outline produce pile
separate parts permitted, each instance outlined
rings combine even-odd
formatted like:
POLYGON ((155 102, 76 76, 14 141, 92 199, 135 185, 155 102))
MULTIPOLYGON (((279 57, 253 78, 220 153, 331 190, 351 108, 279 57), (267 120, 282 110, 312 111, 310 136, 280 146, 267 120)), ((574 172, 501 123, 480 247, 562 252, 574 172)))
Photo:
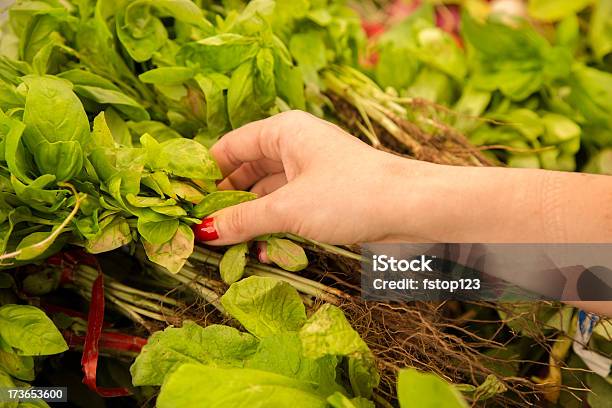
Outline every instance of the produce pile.
POLYGON ((611 174, 612 119, 612 63, 610 57, 612 50, 612 4, 608 1, 526 1, 498 1, 488 5, 483 2, 467 2, 461 11, 456 5, 435 8, 427 3, 418 9, 401 7, 401 1, 392 2, 389 15, 370 17, 369 31, 372 35, 371 73, 382 87, 391 87, 405 98, 422 99, 451 108, 451 112, 440 116, 441 120, 466 134, 472 143, 486 147, 491 160, 498 159, 511 166, 611 174), (393 18, 393 12, 408 16, 396 24, 385 28, 384 22, 393 18))
MULTIPOLYGON (((361 63, 366 40, 358 14, 341 1, 267 0, 218 2, 182 0, 92 0, 20 0, 11 6, 0 36, 0 386, 67 385, 77 406, 233 406, 239 403, 255 406, 352 407, 432 405, 454 407, 482 403, 518 405, 537 400, 578 404, 583 397, 594 407, 606 398, 586 391, 585 385, 609 393, 610 385, 592 373, 560 370, 568 352, 567 340, 575 310, 551 304, 494 307, 486 304, 378 304, 360 300, 359 255, 355 248, 340 248, 285 234, 262 235, 271 264, 261 264, 251 254, 252 242, 219 249, 195 244, 193 228, 202 218, 222 208, 256 198, 251 192, 216 190, 222 174, 207 149, 227 131, 277 113, 299 108, 337 123, 376 147, 423 160, 458 165, 526 164, 569 170, 581 145, 589 163, 600 163, 610 125, 605 93, 611 91, 602 53, 596 69, 591 54, 574 60, 565 47, 552 46, 523 23, 520 28, 495 22, 484 23, 466 13, 462 19, 467 55, 450 34, 434 26, 434 8, 425 6, 378 38, 376 66, 368 68, 361 63), (486 29, 508 38, 509 49, 518 35, 525 45, 504 59, 486 57, 487 45, 476 45, 486 29), (494 156, 472 146, 464 135, 477 144, 506 146, 494 156), (507 79, 533 66, 533 75, 509 87, 507 79)), ((610 353, 604 324, 599 325, 600 350, 610 353)), ((7 406, 47 406, 41 401, 7 406)), ((574 50, 586 52, 577 39, 574 50)))

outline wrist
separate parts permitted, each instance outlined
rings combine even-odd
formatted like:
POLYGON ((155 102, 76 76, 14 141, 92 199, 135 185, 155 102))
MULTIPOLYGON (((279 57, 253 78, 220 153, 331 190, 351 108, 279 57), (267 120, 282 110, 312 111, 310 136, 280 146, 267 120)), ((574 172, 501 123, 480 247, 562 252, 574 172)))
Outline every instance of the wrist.
POLYGON ((544 227, 541 216, 537 216, 542 210, 540 203, 545 189, 546 181, 541 172, 517 169, 448 166, 405 160, 404 176, 396 179, 393 207, 398 209, 398 215, 390 228, 392 240, 409 241, 442 242, 531 242, 532 238, 542 234, 544 227))

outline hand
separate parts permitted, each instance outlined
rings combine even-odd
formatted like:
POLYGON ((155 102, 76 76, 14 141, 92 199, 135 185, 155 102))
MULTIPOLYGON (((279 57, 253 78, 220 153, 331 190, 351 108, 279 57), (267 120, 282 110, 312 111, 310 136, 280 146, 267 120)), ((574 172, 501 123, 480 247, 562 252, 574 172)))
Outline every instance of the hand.
MULTIPOLYGON (((402 190, 407 187, 405 180, 417 176, 432 165, 402 158, 376 150, 332 124, 300 111, 291 111, 244 126, 225 135, 211 150, 225 177, 219 185, 219 189, 250 190, 259 195, 258 199, 221 210, 211 216, 218 238, 208 243, 218 245, 242 242, 267 233, 288 232, 312 239, 335 244, 347 244, 390 240, 401 233, 394 212, 398 211, 398 201, 392 198, 402 196, 402 190)), ((405 201, 400 206, 409 206, 405 201)))

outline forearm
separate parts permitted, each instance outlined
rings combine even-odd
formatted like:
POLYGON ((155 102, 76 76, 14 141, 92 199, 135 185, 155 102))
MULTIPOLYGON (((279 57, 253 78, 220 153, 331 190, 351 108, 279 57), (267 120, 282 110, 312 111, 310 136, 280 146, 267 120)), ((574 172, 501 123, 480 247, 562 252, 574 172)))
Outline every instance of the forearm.
POLYGON ((525 169, 457 167, 433 165, 425 165, 420 168, 421 175, 403 182, 395 197, 408 204, 402 208, 401 217, 412 222, 396 224, 403 225, 404 231, 394 231, 396 238, 407 239, 417 236, 426 241, 443 242, 463 242, 590 243, 612 242, 612 180, 607 176, 525 169))

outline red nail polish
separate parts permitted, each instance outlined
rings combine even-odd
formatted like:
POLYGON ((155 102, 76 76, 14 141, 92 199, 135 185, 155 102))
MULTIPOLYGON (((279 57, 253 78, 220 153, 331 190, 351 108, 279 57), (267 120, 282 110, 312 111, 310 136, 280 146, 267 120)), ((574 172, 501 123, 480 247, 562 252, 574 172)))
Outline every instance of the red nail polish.
POLYGON ((219 238, 219 235, 214 225, 214 218, 206 218, 201 221, 201 223, 193 226, 193 228, 196 240, 202 242, 215 240, 219 238))

